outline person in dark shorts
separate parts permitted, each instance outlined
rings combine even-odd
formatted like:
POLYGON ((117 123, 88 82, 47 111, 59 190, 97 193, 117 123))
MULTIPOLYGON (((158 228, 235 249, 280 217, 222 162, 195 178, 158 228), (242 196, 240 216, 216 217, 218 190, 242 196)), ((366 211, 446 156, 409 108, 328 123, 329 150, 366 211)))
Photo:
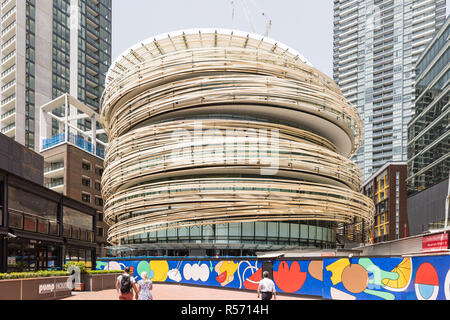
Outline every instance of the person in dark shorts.
POLYGON ((276 300, 276 294, 275 283, 270 279, 269 278, 269 272, 265 271, 263 274, 263 279, 260 281, 258 289, 258 299, 259 299, 261 295, 263 301, 268 301, 273 299, 276 300))
POLYGON ((130 274, 130 268, 125 266, 124 273, 117 278, 116 285, 116 289, 119 295, 119 300, 133 300, 133 290, 134 290, 136 297, 136 301, 137 299, 137 293, 138 291, 136 285, 135 280, 130 274))

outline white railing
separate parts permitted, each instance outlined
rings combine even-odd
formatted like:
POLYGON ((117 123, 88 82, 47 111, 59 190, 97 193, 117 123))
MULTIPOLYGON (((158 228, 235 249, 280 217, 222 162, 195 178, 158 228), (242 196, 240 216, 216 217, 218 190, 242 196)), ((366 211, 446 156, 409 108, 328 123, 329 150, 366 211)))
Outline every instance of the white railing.
POLYGON ((16 40, 16 35, 15 35, 12 37, 2 45, 1 49, 2 47, 2 51, 3 50, 7 47, 13 42, 16 40))
POLYGON ((5 28, 3 30, 1 34, 3 37, 6 34, 12 29, 16 26, 16 21, 13 22, 5 28))
POLYGON ((15 55, 16 51, 17 50, 13 50, 13 51, 4 57, 1 62, 2 64, 9 60, 9 59, 15 55))
POLYGON ((3 72, 2 72, 1 76, 2 78, 8 75, 14 71, 15 71, 16 67, 16 65, 13 65, 13 66, 9 68, 3 72))
POLYGON ((5 85, 1 87, 1 92, 4 92, 5 91, 16 84, 16 80, 14 78, 13 80, 9 82, 5 85))
POLYGON ((16 7, 13 7, 12 9, 8 11, 5 15, 2 16, 1 21, 2 22, 9 18, 10 16, 16 12, 16 7))

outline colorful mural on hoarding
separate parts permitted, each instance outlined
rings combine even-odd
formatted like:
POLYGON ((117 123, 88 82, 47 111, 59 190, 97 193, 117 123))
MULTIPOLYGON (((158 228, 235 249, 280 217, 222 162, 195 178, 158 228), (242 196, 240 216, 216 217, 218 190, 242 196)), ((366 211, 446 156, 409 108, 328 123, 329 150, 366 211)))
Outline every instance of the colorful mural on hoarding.
POLYGON ((273 279, 276 285, 277 292, 282 292, 292 294, 322 296, 323 271, 323 260, 314 260, 312 261, 274 261, 273 266, 273 279))
POLYGON ((205 260, 201 261, 183 260, 179 261, 165 260, 139 261, 122 260, 118 261, 97 261, 97 270, 122 270, 126 267, 130 267, 133 276, 140 281, 140 276, 144 271, 148 273, 150 278, 155 282, 192 284, 239 289, 256 290, 259 282, 262 278, 262 266, 260 262, 254 261, 233 261, 227 260, 219 261, 205 260))
MULTIPOLYGON (((316 296, 336 300, 450 300, 450 256, 423 256, 425 257, 355 258, 329 258, 309 260, 281 260, 272 261, 273 279, 276 285, 277 292, 282 293, 316 296)), ((238 289, 257 290, 258 284, 262 277, 262 261, 234 260, 204 260, 200 261, 186 260, 139 260, 97 261, 97 270, 123 270, 126 266, 130 267, 133 275, 138 281, 142 272, 146 271, 154 282, 178 283, 238 289)))
POLYGON ((342 299, 347 300, 450 300, 449 287, 450 256, 439 256, 430 257, 380 258, 324 259, 324 275, 323 298, 338 300, 342 299))

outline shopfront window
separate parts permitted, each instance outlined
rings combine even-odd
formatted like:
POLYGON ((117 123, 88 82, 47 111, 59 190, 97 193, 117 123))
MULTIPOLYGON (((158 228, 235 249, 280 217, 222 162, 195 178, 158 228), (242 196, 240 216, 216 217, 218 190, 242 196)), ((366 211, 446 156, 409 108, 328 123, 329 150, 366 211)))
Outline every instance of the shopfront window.
POLYGON ((23 257, 23 261, 27 263, 28 265, 28 269, 26 270, 36 270, 36 251, 35 244, 27 243, 29 244, 24 244, 23 249, 23 253, 24 253, 23 257))
POLYGON ((80 261, 78 253, 78 249, 76 248, 71 248, 70 251, 70 260, 72 261, 76 261, 76 262, 80 261))
POLYGON ((94 238, 93 223, 93 217, 89 215, 68 207, 64 207, 63 222, 64 236, 68 238, 84 241, 93 242, 94 238))
POLYGON ((36 232, 36 224, 37 222, 36 217, 30 216, 24 216, 24 226, 23 228, 25 231, 36 232))
POLYGON ((16 213, 12 211, 10 211, 9 216, 9 227, 22 230, 23 228, 23 215, 19 213, 16 213))
MULTIPOLYGON (((7 272, 21 272, 41 270, 47 270, 48 268, 46 256, 47 254, 47 245, 38 245, 36 242, 24 240, 19 240, 15 241, 11 240, 8 243, 8 251, 7 272)), ((57 252, 55 248, 54 253, 57 256, 57 252)), ((55 257, 54 262, 58 261, 55 257)))
POLYGON ((86 266, 88 269, 92 269, 92 250, 83 248, 75 247, 67 247, 66 250, 64 263, 71 262, 84 262, 86 266))
POLYGON ((38 232, 44 234, 49 234, 49 222, 45 220, 40 219, 39 218, 37 222, 38 224, 38 232))
POLYGON ((9 243, 8 246, 8 251, 7 266, 8 272, 21 272, 25 271, 27 267, 22 260, 22 245, 18 243, 9 243))
POLYGON ((59 236, 59 224, 56 222, 51 221, 49 225, 50 235, 57 236, 59 236))
POLYGON ((47 234, 58 235, 57 208, 58 207, 57 203, 38 196, 32 193, 10 186, 8 188, 8 195, 9 227, 16 229, 47 234))
POLYGON ((182 241, 201 244, 206 243, 226 244, 229 243, 272 245, 285 245, 324 248, 334 248, 336 236, 335 226, 332 222, 328 223, 316 222, 265 222, 258 221, 252 222, 210 225, 201 227, 181 227, 177 229, 170 229, 161 231, 143 232, 139 234, 124 238, 121 244, 129 244, 162 243, 174 241, 182 242, 182 241))
POLYGON ((0 226, 4 225, 3 224, 4 216, 4 196, 3 198, 4 192, 4 182, 2 181, 0 181, 0 226))
POLYGON ((48 249, 47 255, 48 259, 47 263, 49 268, 53 268, 57 267, 58 255, 58 248, 53 246, 49 246, 48 249))

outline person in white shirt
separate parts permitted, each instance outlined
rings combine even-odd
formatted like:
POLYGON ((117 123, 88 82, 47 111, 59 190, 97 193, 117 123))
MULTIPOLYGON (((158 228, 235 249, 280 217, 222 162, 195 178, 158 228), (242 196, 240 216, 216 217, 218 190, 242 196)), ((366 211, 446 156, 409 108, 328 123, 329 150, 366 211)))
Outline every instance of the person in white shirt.
POLYGON ((124 273, 117 278, 116 284, 116 288, 117 292, 119 295, 119 300, 133 300, 133 289, 136 295, 136 301, 138 298, 138 288, 137 288, 135 279, 130 274, 130 268, 125 266, 124 273))
POLYGON ((268 301, 272 299, 272 296, 276 301, 276 294, 275 283, 270 279, 269 278, 269 272, 265 271, 263 274, 263 279, 260 281, 257 293, 258 293, 258 300, 262 295, 262 300, 264 301, 268 301))

